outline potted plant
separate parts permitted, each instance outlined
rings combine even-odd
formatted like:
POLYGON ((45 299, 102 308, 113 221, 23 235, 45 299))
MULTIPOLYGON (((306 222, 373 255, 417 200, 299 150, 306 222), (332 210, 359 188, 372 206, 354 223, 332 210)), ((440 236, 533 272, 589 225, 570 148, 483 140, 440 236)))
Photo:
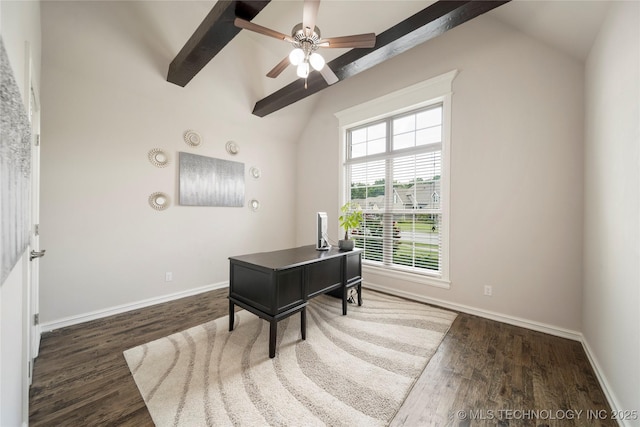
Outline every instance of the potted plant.
POLYGON ((362 211, 358 203, 351 201, 349 201, 340 208, 342 215, 339 216, 339 224, 345 231, 344 239, 339 241, 339 248, 342 250, 353 250, 355 243, 350 237, 349 232, 359 227, 362 221, 363 217, 362 211))

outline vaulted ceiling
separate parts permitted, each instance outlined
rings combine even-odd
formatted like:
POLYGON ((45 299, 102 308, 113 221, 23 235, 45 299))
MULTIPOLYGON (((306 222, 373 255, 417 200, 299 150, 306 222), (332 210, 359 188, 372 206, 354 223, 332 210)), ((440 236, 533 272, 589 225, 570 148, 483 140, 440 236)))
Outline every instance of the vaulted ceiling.
MULTIPOLYGON (((368 49, 322 49, 321 53, 341 81, 350 77, 430 39, 475 17, 488 12, 498 19, 566 52, 579 60, 584 60, 599 27, 607 1, 478 1, 394 1, 391 8, 388 1, 364 1, 354 2, 325 0, 321 4, 316 22, 325 37, 371 32, 377 33, 376 47, 368 49)), ((253 0, 249 1, 218 1, 170 64, 166 80, 183 87, 242 31, 242 36, 252 38, 279 57, 286 56, 291 48, 288 43, 239 29, 232 24, 236 16, 288 34, 289 28, 301 21, 303 1, 253 0)), ((306 89, 302 79, 284 73, 279 78, 285 86, 255 103, 253 114, 264 116, 314 94, 329 86, 318 73, 311 73, 306 89)))

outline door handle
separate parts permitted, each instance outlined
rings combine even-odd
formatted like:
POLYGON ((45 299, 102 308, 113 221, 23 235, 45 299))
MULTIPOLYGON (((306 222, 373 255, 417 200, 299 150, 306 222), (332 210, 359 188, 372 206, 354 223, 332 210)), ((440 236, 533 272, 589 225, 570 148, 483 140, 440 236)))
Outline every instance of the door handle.
POLYGON ((32 250, 30 254, 30 261, 32 261, 34 259, 42 257, 45 255, 46 250, 45 250, 38 251, 32 250))

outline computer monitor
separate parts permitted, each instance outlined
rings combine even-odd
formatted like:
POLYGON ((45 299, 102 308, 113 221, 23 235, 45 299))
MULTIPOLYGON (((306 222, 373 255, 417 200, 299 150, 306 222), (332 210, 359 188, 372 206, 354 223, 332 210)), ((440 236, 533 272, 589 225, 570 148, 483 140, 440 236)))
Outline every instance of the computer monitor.
POLYGON ((331 246, 328 241, 327 228, 328 230, 328 218, 326 212, 317 212, 317 223, 316 246, 316 250, 329 250, 331 246))

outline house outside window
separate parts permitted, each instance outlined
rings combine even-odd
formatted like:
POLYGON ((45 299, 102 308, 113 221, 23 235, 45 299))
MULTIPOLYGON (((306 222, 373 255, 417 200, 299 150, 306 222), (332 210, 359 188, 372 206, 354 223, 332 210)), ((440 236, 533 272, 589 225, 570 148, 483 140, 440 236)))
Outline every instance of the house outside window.
POLYGON ((449 263, 449 208, 449 149, 451 86, 455 71, 337 114, 340 123, 343 146, 342 192, 344 201, 356 202, 362 210, 364 220, 360 227, 352 232, 357 247, 363 249, 363 267, 379 271, 383 270, 419 276, 440 282, 435 285, 448 287, 449 263))

